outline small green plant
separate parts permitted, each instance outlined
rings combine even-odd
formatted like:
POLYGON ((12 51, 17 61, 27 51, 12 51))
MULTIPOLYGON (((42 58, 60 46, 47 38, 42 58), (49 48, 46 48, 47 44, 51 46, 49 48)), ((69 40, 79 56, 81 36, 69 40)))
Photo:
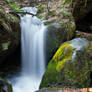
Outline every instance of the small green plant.
POLYGON ((65 0, 65 4, 69 4, 73 2, 73 0, 65 0))
POLYGON ((46 6, 41 4, 37 6, 38 12, 39 13, 43 13, 44 12, 46 7, 44 7, 46 6))
POLYGON ((60 5, 56 5, 57 9, 62 8, 65 6, 65 2, 61 3, 60 5))
POLYGON ((63 16, 63 18, 70 17, 70 14, 65 12, 62 12, 59 14, 63 16))
POLYGON ((44 17, 41 13, 40 15, 36 16, 40 19, 44 18, 44 17))
POLYGON ((56 11, 54 10, 50 11, 48 13, 49 16, 55 16, 56 11))
POLYGON ((15 3, 11 4, 10 3, 10 8, 13 10, 19 9, 19 6, 15 3))
POLYGON ((59 5, 57 5, 57 9, 67 7, 67 5, 71 4, 73 1, 74 0, 66 0, 59 5))
POLYGON ((2 19, 4 21, 2 22, 6 22, 4 23, 8 22, 8 19, 6 17, 2 19))
POLYGON ((23 10, 19 8, 19 7, 17 3, 12 3, 14 4, 10 4, 10 8, 14 11, 22 12, 23 10))

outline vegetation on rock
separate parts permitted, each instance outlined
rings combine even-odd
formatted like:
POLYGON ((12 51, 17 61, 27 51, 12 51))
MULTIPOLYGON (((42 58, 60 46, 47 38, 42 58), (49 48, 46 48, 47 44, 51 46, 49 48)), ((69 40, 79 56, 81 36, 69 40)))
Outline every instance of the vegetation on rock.
POLYGON ((0 77, 0 90, 1 92, 6 91, 5 89, 4 91, 4 87, 8 88, 7 89, 7 92, 13 92, 12 85, 7 82, 8 81, 0 77))
POLYGON ((92 65, 92 61, 90 57, 89 56, 88 49, 89 51, 89 43, 87 42, 86 46, 85 44, 86 40, 85 39, 82 43, 82 40, 79 40, 78 42, 75 40, 71 40, 73 41, 69 41, 61 45, 60 47, 55 54, 52 59, 49 63, 45 74, 44 74, 40 88, 49 87, 54 87, 52 86, 61 87, 71 87, 78 88, 89 87, 91 83, 91 79, 90 76, 92 69, 90 66, 92 65), (75 43, 76 43, 80 45, 81 47, 81 49, 77 49, 80 48, 72 45, 75 43))
POLYGON ((45 22, 46 27, 47 25, 47 30, 48 30, 46 34, 46 49, 47 61, 49 61, 52 57, 53 55, 61 44, 62 43, 68 40, 71 40, 74 36, 74 30, 68 31, 70 30, 66 30, 68 29, 62 26, 66 26, 66 24, 64 25, 56 23, 50 22, 52 21, 48 22, 49 21, 45 22))

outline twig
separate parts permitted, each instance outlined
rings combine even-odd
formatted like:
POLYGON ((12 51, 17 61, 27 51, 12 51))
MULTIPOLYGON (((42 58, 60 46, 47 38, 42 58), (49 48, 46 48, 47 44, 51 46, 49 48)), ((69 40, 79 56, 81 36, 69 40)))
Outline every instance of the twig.
POLYGON ((27 12, 22 12, 12 11, 8 13, 19 15, 17 14, 24 14, 24 15, 28 14, 34 16, 36 16, 36 14, 34 14, 27 12))

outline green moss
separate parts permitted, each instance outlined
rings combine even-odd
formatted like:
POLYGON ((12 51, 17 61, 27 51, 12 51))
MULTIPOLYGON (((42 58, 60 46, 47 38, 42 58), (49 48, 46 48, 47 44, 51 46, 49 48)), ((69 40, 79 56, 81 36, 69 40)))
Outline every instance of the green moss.
POLYGON ((61 26, 63 29, 67 30, 67 41, 73 37, 74 36, 75 36, 74 32, 76 28, 75 24, 71 23, 73 22, 67 21, 69 22, 62 23, 61 26))
POLYGON ((0 77, 0 90, 3 86, 7 86, 8 89, 6 90, 9 92, 13 92, 12 85, 7 82, 7 80, 3 79, 5 78, 0 77))
POLYGON ((74 1, 72 0, 66 0, 64 1, 60 4, 56 6, 58 10, 60 7, 61 9, 65 7, 67 8, 69 5, 70 4, 74 1))
POLYGON ((1 7, 0 11, 0 15, 1 17, 5 17, 5 13, 3 9, 1 7))
POLYGON ((38 11, 37 13, 43 13, 45 11, 46 7, 45 5, 41 4, 40 3, 37 7, 38 11))
POLYGON ((67 18, 71 17, 69 13, 67 12, 61 12, 60 11, 59 16, 61 15, 63 18, 67 18))
POLYGON ((65 6, 65 2, 61 3, 60 5, 56 5, 57 9, 62 8, 65 6))
MULTIPOLYGON (((60 70, 64 68, 64 64, 69 60, 70 60, 73 54, 73 50, 71 46, 69 46, 68 48, 67 46, 67 51, 66 51, 62 53, 62 58, 61 56, 62 60, 60 62, 59 60, 59 64, 58 62, 56 69, 58 70, 56 71, 62 71, 60 70)), ((66 49, 66 48, 65 47, 65 49, 66 49)))
POLYGON ((62 23, 61 25, 64 30, 66 27, 66 23, 62 23))
POLYGON ((19 21, 19 17, 13 15, 12 17, 14 21, 17 21, 15 22, 19 21))
POLYGON ((55 16, 56 12, 56 10, 53 10, 48 12, 48 16, 52 16, 50 17, 55 16))
POLYGON ((73 1, 74 0, 65 0, 65 4, 71 4, 73 1))
POLYGON ((72 30, 75 31, 76 30, 76 26, 74 26, 76 25, 72 26, 72 30))
POLYGON ((40 19, 42 19, 44 17, 41 15, 36 16, 40 19))
POLYGON ((56 63, 59 59, 57 58, 60 56, 61 56, 64 51, 64 49, 65 49, 67 45, 68 47, 70 43, 64 43, 57 51, 54 56, 53 59, 53 61, 54 59, 56 63))
POLYGON ((19 7, 17 3, 12 3, 11 5, 10 3, 10 7, 12 10, 16 10, 20 8, 19 7))
POLYGON ((47 71, 45 75, 44 74, 43 82, 41 86, 41 87, 45 86, 43 87, 50 85, 50 86, 55 84, 56 83, 60 83, 58 82, 63 81, 61 75, 60 71, 61 71, 62 68, 63 70, 64 64, 65 62, 69 60, 72 56, 74 50, 73 50, 71 46, 68 46, 71 44, 68 42, 66 43, 64 43, 57 51, 53 58, 50 62, 48 68, 47 66, 47 71), (49 77, 50 78, 47 77, 48 75, 49 77))
POLYGON ((53 26, 53 23, 55 23, 55 20, 51 20, 53 21, 47 21, 43 23, 48 26, 53 26))
POLYGON ((87 53, 91 53, 92 51, 92 49, 88 49, 91 48, 92 48, 91 46, 90 48, 90 44, 87 45, 85 49, 85 50, 78 51, 76 52, 77 49, 73 47, 71 47, 71 44, 73 44, 69 41, 61 45, 59 49, 56 52, 52 59, 49 63, 45 74, 43 77, 42 82, 40 88, 46 87, 50 86, 49 87, 57 86, 58 87, 71 87, 78 88, 89 87, 91 79, 90 78, 90 74, 92 70, 92 64, 91 55, 87 53), (76 53, 76 57, 73 58, 74 53, 76 53))
POLYGON ((6 85, 8 86, 8 90, 9 92, 13 92, 12 85, 10 84, 6 85))
POLYGON ((68 43, 65 43, 58 49, 53 58, 53 61, 57 62, 56 70, 58 71, 62 71, 60 70, 63 69, 65 63, 69 60, 70 60, 73 54, 74 50, 70 45, 69 47, 70 43, 66 42, 68 43))
POLYGON ((44 76, 43 80, 40 86, 40 88, 46 87, 50 87, 55 85, 59 80, 60 78, 60 74, 57 72, 56 67, 57 63, 52 60, 49 64, 48 68, 47 66, 47 71, 45 75, 44 76), (47 76, 48 76, 48 77, 47 78, 47 76))

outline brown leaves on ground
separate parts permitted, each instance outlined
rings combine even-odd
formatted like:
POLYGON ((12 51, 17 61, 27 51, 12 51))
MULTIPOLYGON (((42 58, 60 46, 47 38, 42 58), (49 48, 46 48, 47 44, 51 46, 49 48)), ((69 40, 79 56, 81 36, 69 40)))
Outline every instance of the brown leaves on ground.
POLYGON ((68 88, 64 89, 61 89, 57 92, 92 92, 92 88, 85 88, 76 90, 72 89, 66 89, 68 88))

